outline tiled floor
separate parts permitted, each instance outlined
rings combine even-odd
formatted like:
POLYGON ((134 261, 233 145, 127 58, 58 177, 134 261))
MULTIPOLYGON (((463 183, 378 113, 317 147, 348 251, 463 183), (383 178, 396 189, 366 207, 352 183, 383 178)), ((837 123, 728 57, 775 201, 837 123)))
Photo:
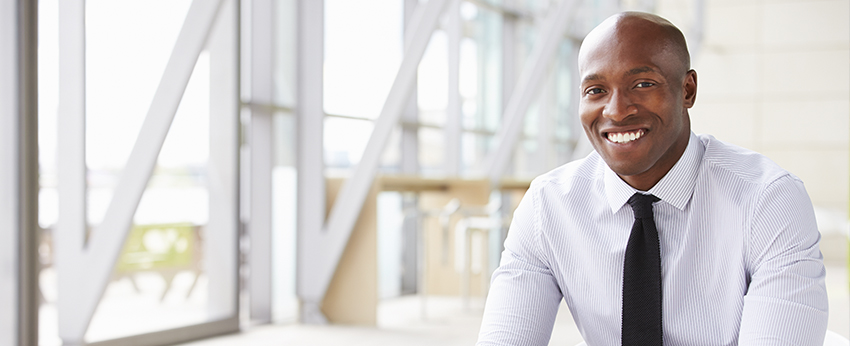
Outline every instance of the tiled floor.
MULTIPOLYGON (((378 327, 283 325, 270 325, 253 327, 243 333, 184 344, 184 346, 214 346, 237 345, 259 346, 266 345, 303 345, 307 346, 346 345, 356 346, 363 345, 444 345, 448 346, 461 345, 474 345, 480 324, 483 307, 483 299, 472 300, 469 309, 464 309, 460 299, 452 297, 429 297, 427 301, 427 318, 421 318, 421 299, 415 295, 383 301, 379 307, 378 327)), ((827 287, 830 300, 830 314, 829 329, 846 338, 850 332, 850 298, 848 293, 847 268, 843 266, 828 266, 827 287)), ((571 346, 581 342, 581 337, 564 305, 562 305, 549 345, 571 346)))

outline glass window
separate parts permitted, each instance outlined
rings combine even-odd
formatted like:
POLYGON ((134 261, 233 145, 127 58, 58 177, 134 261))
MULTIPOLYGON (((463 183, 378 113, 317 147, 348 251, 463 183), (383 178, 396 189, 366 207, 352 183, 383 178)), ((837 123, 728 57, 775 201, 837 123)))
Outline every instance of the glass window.
MULTIPOLYGON (((385 0, 365 2, 342 0, 326 0, 325 6, 324 110, 329 114, 376 119, 380 113, 402 60, 403 48, 403 14, 401 1, 385 0)), ((371 133, 372 124, 356 120, 327 119, 325 123, 325 159, 328 167, 349 167, 358 163, 371 133)))
MULTIPOLYGON (((124 243, 84 337, 88 343, 236 318, 236 238, 235 167, 237 141, 235 85, 216 85, 219 61, 237 61, 204 50, 198 58, 156 160, 155 167, 136 209, 124 243), (233 90, 233 113, 211 105, 221 101, 210 97, 213 90, 233 90), (211 250, 231 248, 232 252, 211 250), (209 271, 214 266, 221 272, 209 271)), ((85 2, 86 93, 85 154, 87 194, 79 203, 87 203, 87 241, 121 229, 99 230, 111 205, 127 197, 114 195, 130 160, 134 146, 155 146, 158 139, 139 135, 161 80, 171 77, 163 74, 192 3, 188 0, 129 1, 89 0, 85 2)), ((57 168, 57 132, 74 130, 56 129, 59 91, 59 17, 58 0, 41 0, 39 26, 40 102, 40 224, 44 229, 40 249, 42 268, 39 274, 43 302, 40 309, 40 345, 61 345, 58 333, 59 318, 73 317, 79 311, 57 311, 56 299, 72 299, 70 289, 57 284, 55 248, 59 247, 91 257, 92 247, 74 249, 73 245, 55 243, 59 211, 57 177, 64 173, 57 168)), ((235 2, 228 2, 219 9, 218 26, 235 11, 235 2)), ((63 266, 79 275, 79 280, 90 280, 84 267, 63 266)), ((221 39, 215 34, 209 34, 208 46, 221 39)), ((236 27, 217 27, 213 32, 226 32, 236 27)), ((99 289, 80 285, 77 289, 99 289)))

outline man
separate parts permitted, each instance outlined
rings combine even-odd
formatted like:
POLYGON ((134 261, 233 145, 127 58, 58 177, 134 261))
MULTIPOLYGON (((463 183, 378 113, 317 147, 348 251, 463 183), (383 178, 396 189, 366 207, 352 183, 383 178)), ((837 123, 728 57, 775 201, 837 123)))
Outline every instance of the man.
POLYGON ((682 33, 665 19, 651 14, 628 12, 609 17, 586 37, 579 52, 580 94, 580 118, 595 153, 536 178, 515 213, 499 269, 494 274, 477 345, 547 345, 561 298, 565 301, 587 345, 822 345, 826 328, 828 307, 824 281, 825 272, 818 246, 819 236, 811 203, 801 181, 761 155, 691 131, 688 110, 696 101, 697 81, 682 33))

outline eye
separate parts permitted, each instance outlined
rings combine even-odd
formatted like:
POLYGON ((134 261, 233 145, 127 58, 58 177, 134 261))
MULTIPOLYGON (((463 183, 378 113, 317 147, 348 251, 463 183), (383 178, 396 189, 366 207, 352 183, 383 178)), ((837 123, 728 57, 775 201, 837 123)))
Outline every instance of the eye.
POLYGON ((649 82, 641 82, 636 85, 636 88, 645 88, 650 87, 655 85, 655 83, 649 82))
POLYGON ((604 92, 604 90, 600 88, 590 88, 585 91, 586 94, 591 95, 599 94, 604 92))

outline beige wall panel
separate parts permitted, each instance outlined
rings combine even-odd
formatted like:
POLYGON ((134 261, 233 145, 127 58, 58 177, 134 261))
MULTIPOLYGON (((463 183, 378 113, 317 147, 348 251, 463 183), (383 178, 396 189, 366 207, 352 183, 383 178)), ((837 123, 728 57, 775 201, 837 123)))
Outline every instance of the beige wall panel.
POLYGON ((850 50, 844 49, 842 50, 810 51, 802 51, 782 53, 777 52, 764 54, 764 62, 762 66, 763 80, 762 88, 767 93, 775 93, 784 96, 837 97, 846 97, 850 91, 850 50))
MULTIPOLYGON (((376 198, 379 184, 375 182, 364 203, 360 214, 322 304, 322 311, 330 322, 335 324, 376 325, 378 296, 377 259, 377 207, 376 198)), ((329 179, 326 186, 328 211, 331 209, 343 181, 339 179, 329 179)))
POLYGON ((757 38, 756 34, 757 22, 752 19, 756 16, 757 8, 754 3, 745 3, 732 2, 711 6, 707 6, 705 10, 705 45, 704 50, 712 50, 712 47, 725 46, 750 46, 755 42, 757 38))
POLYGON ((757 55, 752 52, 733 52, 723 51, 723 47, 704 47, 703 52, 692 64, 697 73, 697 106, 702 101, 732 100, 739 101, 743 99, 750 100, 758 90, 757 75, 757 55))
POLYGON ((834 0, 830 1, 794 1, 769 3, 765 4, 763 22, 765 45, 784 45, 793 44, 797 45, 830 44, 847 44, 850 40, 850 2, 843 0, 834 0))
POLYGON ((748 4, 761 4, 765 0, 706 0, 706 9, 719 6, 739 5, 748 4))
POLYGON ((760 151, 782 167, 802 179, 815 206, 842 212, 847 210, 847 199, 850 192, 850 168, 848 164, 848 158, 850 151, 846 148, 835 150, 772 150, 768 148, 760 151))
POLYGON ((690 112, 693 131, 698 134, 709 134, 723 141, 754 150, 756 144, 753 136, 756 128, 756 109, 755 102, 699 102, 699 96, 697 102, 690 112))
MULTIPOLYGON (((655 3, 657 10, 658 14, 666 18, 671 21, 678 26, 685 23, 684 22, 676 21, 671 17, 685 17, 684 12, 688 10, 691 6, 690 2, 679 0, 656 0, 655 3), (682 12, 682 15, 677 14, 678 12, 682 12)), ((685 28, 680 26, 683 30, 685 28)))
POLYGON ((789 101, 777 101, 765 102, 762 107, 765 115, 760 127, 761 137, 765 148, 774 149, 847 149, 850 144, 850 99, 843 100, 789 101))
POLYGON ((674 1, 666 0, 658 0, 658 7, 659 9, 658 14, 670 21, 679 28, 688 38, 693 21, 693 7, 687 2, 672 0, 674 1))

